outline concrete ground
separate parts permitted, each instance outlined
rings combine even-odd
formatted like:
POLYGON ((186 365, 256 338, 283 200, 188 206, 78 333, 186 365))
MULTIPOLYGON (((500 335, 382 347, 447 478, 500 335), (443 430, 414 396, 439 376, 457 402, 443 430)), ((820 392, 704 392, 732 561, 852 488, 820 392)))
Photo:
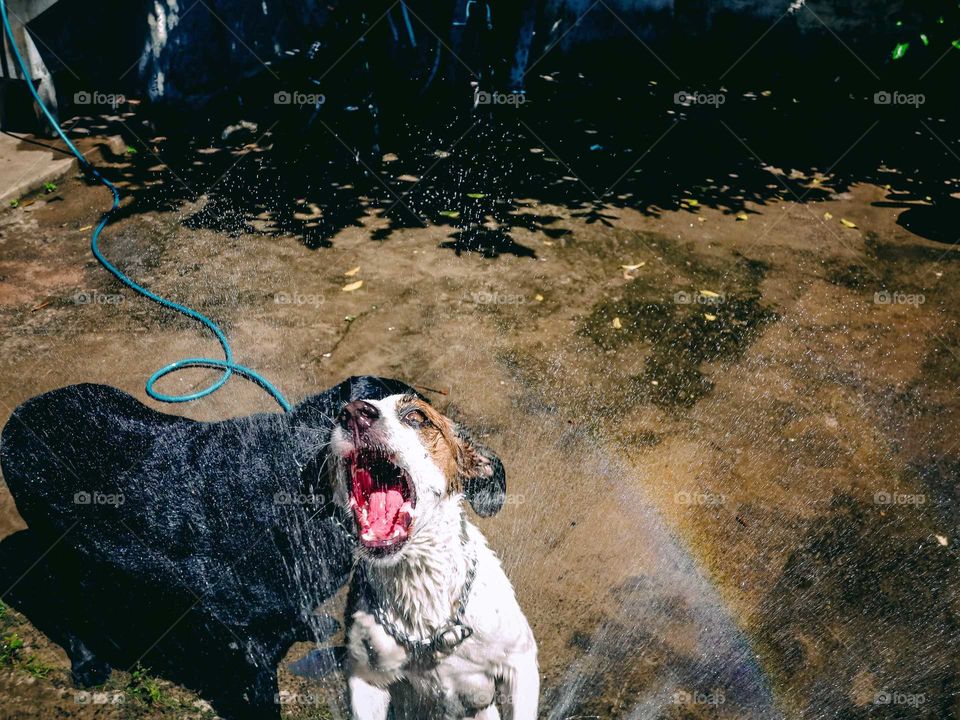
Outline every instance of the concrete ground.
MULTIPOLYGON (((59 179, 75 170, 79 165, 75 158, 35 145, 30 144, 6 134, 0 134, 0 205, 6 206, 35 191, 42 190, 49 183, 55 184, 59 179)), ((38 141, 49 144, 48 140, 38 141)))
MULTIPOLYGON (((864 182, 836 193, 824 176, 800 180, 820 190, 814 202, 773 197, 738 214, 689 199, 651 212, 620 206, 574 207, 513 198, 519 221, 509 235, 525 252, 455 254, 447 245, 458 221, 450 212, 425 226, 399 227, 361 197, 357 217, 316 248, 299 234, 275 230, 267 210, 231 234, 197 223, 212 196, 125 213, 105 234, 104 252, 149 288, 210 313, 227 330, 241 362, 260 370, 295 400, 357 373, 393 376, 423 387, 434 402, 478 431, 506 462, 511 500, 499 516, 480 523, 508 571, 540 645, 544 718, 960 718, 958 599, 960 360, 960 267, 955 246, 924 239, 899 226, 883 186, 864 182)), ((166 411, 210 420, 276 408, 260 390, 236 378, 212 398, 173 408, 146 400, 142 383, 157 368, 176 359, 218 350, 207 333, 129 293, 93 262, 87 246, 90 227, 108 203, 107 192, 73 177, 28 206, 0 211, 0 400, 4 419, 18 403, 45 390, 80 381, 110 383, 166 411)), ((123 702, 99 705, 70 686, 67 658, 12 608, 0 620, 27 644, 0 668, 0 718, 101 718, 210 716, 194 695, 148 674, 117 673, 103 692, 123 702)), ((342 717, 336 674, 312 681, 282 673, 288 718, 342 717), (324 705, 298 701, 316 691, 324 705)), ((143 175, 127 183, 135 202, 152 188, 175 182, 142 149, 138 158, 101 157, 116 172, 141 162, 143 175)), ((0 487, 0 539, 23 527, 8 493, 0 487)), ((167 380, 165 388, 185 391, 211 379, 207 372, 191 371, 167 380)), ((290 198, 306 226, 323 212, 306 198, 290 198)), ((255 141, 233 159, 259 152, 255 141)), ((311 650, 298 645, 290 660, 311 650)))

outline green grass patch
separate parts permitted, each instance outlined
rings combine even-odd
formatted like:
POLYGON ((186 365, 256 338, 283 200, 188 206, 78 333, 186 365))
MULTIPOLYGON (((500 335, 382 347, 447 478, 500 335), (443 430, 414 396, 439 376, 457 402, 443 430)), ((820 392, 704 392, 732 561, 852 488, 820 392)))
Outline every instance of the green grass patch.
POLYGON ((125 690, 130 697, 144 704, 154 706, 169 705, 169 699, 165 696, 158 680, 149 674, 149 669, 138 665, 131 673, 130 680, 125 690))
POLYGON ((11 633, 0 638, 0 665, 13 665, 21 653, 24 642, 16 633, 11 633))

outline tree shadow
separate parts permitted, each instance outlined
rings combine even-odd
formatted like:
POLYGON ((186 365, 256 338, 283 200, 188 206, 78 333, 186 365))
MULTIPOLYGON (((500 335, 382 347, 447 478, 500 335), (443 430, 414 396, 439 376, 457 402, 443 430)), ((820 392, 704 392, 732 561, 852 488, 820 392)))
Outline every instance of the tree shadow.
MULTIPOLYGON (((448 233, 439 245, 452 251, 536 258, 530 235, 556 239, 570 234, 567 217, 600 227, 617 227, 625 209, 651 217, 677 210, 696 216, 706 207, 731 216, 754 213, 784 201, 808 204, 841 196, 860 182, 886 187, 889 201, 903 206, 901 225, 915 234, 953 247, 958 237, 950 222, 960 189, 957 99, 942 89, 942 79, 956 69, 957 57, 948 56, 921 76, 922 65, 890 64, 883 36, 845 46, 830 35, 803 35, 787 21, 773 28, 759 45, 722 75, 706 58, 725 68, 736 43, 729 38, 740 19, 722 14, 712 18, 713 34, 695 41, 680 37, 658 38, 657 56, 638 60, 639 44, 620 25, 574 27, 567 39, 575 46, 581 33, 600 33, 605 41, 549 52, 525 80, 524 94, 508 102, 475 105, 468 79, 495 88, 500 80, 470 75, 440 47, 434 64, 432 45, 415 48, 416 72, 407 77, 401 68, 410 63, 385 25, 372 27, 357 51, 327 33, 322 51, 297 52, 273 66, 286 88, 316 91, 316 99, 276 103, 277 83, 265 77, 244 78, 236 100, 205 119, 130 103, 111 116, 78 118, 71 129, 98 135, 118 133, 135 152, 118 154, 101 147, 107 175, 135 200, 119 210, 120 218, 153 211, 186 210, 186 226, 229 234, 294 235, 308 248, 328 248, 343 229, 371 226, 370 238, 381 243, 404 231, 436 226, 448 233), (898 87, 924 97, 923 103, 885 102, 877 96, 898 87), (624 82, 624 57, 637 61, 624 82), (876 67, 883 80, 859 59, 863 56, 876 67)), ((475 63, 474 47, 456 47, 475 63)), ((761 20, 753 20, 750 30, 768 30, 761 20)))

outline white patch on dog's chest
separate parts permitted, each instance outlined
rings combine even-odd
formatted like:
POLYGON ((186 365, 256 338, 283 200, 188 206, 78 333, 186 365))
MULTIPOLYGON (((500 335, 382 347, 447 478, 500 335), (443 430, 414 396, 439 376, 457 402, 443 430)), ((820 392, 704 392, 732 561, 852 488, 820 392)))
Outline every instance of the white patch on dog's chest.
POLYGON ((493 702, 495 694, 495 682, 493 677, 485 663, 480 664, 469 659, 471 647, 467 646, 462 654, 455 653, 445 658, 431 674, 435 675, 437 684, 443 689, 445 698, 455 706, 472 709, 481 709, 493 702))

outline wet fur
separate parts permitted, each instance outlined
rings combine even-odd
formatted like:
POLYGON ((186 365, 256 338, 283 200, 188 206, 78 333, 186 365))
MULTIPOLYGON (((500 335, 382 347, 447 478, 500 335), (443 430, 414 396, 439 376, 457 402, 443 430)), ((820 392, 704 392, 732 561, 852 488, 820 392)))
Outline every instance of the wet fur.
POLYGON ((0 542, 0 586, 13 588, 3 597, 68 652, 78 686, 104 683, 114 666, 125 670, 139 663, 159 675, 199 691, 223 717, 233 720, 278 718, 276 666, 294 641, 320 638, 336 630, 336 622, 314 616, 313 609, 343 586, 352 565, 352 538, 343 528, 332 504, 303 505, 277 502, 278 493, 329 498, 329 441, 335 418, 347 401, 415 392, 399 381, 366 376, 352 378, 304 401, 287 414, 266 413, 208 424, 154 411, 120 390, 104 385, 73 385, 34 398, 17 407, 0 437, 0 457, 4 478, 29 529, 0 542), (125 496, 117 506, 76 504, 75 494, 94 491, 125 496))
POLYGON ((428 638, 448 623, 466 580, 471 557, 476 557, 476 576, 467 603, 464 621, 474 632, 432 668, 411 667, 407 651, 377 623, 369 597, 355 578, 350 590, 347 612, 347 667, 352 716, 357 720, 386 720, 388 716, 412 720, 425 718, 494 720, 499 717, 497 700, 509 720, 536 720, 540 684, 535 640, 502 567, 478 529, 466 520, 462 506, 462 489, 475 509, 488 515, 502 507, 505 481, 499 460, 443 415, 414 398, 388 397, 374 403, 381 413, 364 439, 338 428, 332 435, 333 452, 343 459, 333 467, 340 499, 345 503, 350 479, 346 459, 365 439, 388 451, 410 476, 418 499, 409 540, 387 558, 360 550, 359 562, 364 564, 364 574, 389 617, 411 637, 428 638), (413 408, 428 420, 412 430, 399 420, 413 408))

